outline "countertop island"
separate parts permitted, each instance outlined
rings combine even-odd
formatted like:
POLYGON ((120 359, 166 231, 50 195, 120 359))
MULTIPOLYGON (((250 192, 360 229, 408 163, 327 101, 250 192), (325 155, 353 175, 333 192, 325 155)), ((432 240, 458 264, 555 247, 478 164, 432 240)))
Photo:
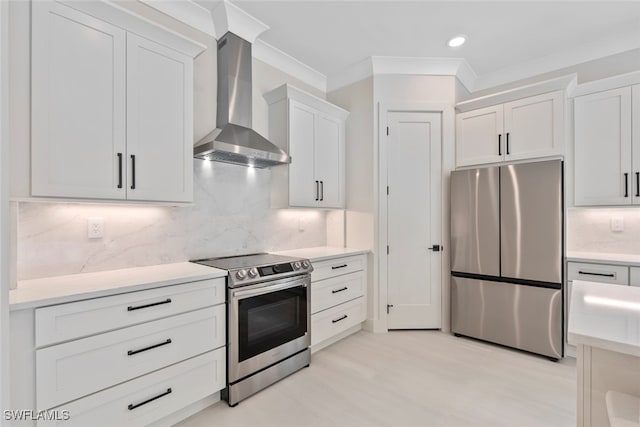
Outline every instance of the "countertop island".
POLYGON ((578 395, 577 426, 583 426, 640 427, 640 288, 574 280, 572 288, 568 332, 569 343, 577 345, 577 365, 578 395))

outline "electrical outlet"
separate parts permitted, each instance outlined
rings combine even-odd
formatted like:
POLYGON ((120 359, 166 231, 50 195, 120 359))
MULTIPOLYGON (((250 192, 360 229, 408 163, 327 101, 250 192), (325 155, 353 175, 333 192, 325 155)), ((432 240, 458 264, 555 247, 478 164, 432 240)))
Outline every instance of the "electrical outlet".
POLYGON ((612 232, 620 232, 624 231, 624 218, 620 216, 612 216, 610 222, 610 228, 612 232))
POLYGON ((87 237, 90 239, 99 239, 104 237, 104 218, 99 218, 93 217, 95 218, 87 218, 87 237))

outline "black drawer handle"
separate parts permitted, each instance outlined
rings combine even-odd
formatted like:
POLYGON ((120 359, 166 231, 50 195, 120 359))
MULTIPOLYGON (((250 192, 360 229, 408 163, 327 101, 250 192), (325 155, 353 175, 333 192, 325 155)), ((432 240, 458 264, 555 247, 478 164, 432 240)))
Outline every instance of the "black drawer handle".
POLYGON ((148 304, 139 306, 129 306, 127 307, 127 311, 133 311, 137 310, 151 307, 170 303, 173 301, 169 298, 166 299, 166 300, 158 302, 148 304))
POLYGON ((332 319, 332 323, 336 323, 341 321, 347 318, 348 317, 347 315, 343 315, 343 316, 337 319, 333 320, 332 319))
POLYGON ((344 291, 348 289, 348 287, 343 287, 343 288, 335 290, 332 290, 333 295, 334 294, 344 291))
POLYGON ((608 277, 615 278, 615 274, 613 273, 599 273, 591 272, 579 271, 578 273, 582 275, 590 275, 595 276, 608 277))
POLYGON ((135 404, 129 404, 128 406, 128 410, 133 410, 139 407, 172 393, 172 388, 166 388, 168 389, 164 392, 151 398, 139 403, 135 404))
POLYGON ((130 356, 143 352, 173 343, 171 339, 167 339, 166 341, 144 348, 136 350, 130 350, 126 353, 130 356))
POLYGON ((347 267, 349 265, 347 264, 342 264, 344 265, 334 266, 331 267, 332 269, 333 270, 347 267))

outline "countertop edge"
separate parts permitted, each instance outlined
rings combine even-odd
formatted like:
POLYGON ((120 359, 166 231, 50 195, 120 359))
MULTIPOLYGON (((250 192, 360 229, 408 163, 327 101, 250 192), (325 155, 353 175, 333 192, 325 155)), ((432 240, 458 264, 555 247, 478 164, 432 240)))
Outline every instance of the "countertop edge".
POLYGON ((354 248, 345 248, 325 246, 320 247, 304 248, 272 252, 277 255, 296 256, 303 258, 307 258, 312 262, 317 261, 315 262, 348 256, 363 255, 369 253, 370 249, 354 248))
POLYGON ((616 352, 630 355, 640 357, 640 348, 632 344, 628 344, 596 337, 585 335, 573 332, 568 332, 568 343, 574 345, 584 345, 599 348, 604 350, 616 352))
MULTIPOLYGON (((96 288, 88 288, 83 290, 81 285, 67 293, 63 291, 58 294, 49 292, 45 284, 41 292, 46 295, 38 297, 38 286, 22 290, 19 285, 16 289, 10 291, 10 302, 9 306, 10 312, 73 302, 121 294, 145 290, 226 277, 226 271, 204 266, 212 272, 198 272, 169 278, 165 280, 140 280, 134 283, 126 284, 117 283, 101 285, 96 288)), ((126 272, 126 269, 116 271, 126 272)), ((35 280, 48 280, 44 278, 35 280)), ((113 270, 105 273, 109 274, 113 270)), ((56 280, 59 278, 50 278, 56 280)))
POLYGON ((629 266, 640 266, 640 255, 626 254, 603 253, 573 252, 569 251, 566 255, 566 261, 571 262, 578 262, 602 264, 629 266))

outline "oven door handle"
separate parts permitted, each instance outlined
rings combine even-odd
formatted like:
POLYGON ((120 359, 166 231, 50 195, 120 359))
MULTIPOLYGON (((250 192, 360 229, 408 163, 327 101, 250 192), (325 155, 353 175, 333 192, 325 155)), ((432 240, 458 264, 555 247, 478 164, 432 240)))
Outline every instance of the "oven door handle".
POLYGON ((240 290, 232 292, 232 297, 238 299, 243 299, 248 297, 260 295, 270 293, 276 291, 284 290, 297 287, 307 287, 307 283, 305 281, 295 280, 297 281, 284 283, 273 285, 268 285, 260 287, 255 289, 245 290, 240 290))

